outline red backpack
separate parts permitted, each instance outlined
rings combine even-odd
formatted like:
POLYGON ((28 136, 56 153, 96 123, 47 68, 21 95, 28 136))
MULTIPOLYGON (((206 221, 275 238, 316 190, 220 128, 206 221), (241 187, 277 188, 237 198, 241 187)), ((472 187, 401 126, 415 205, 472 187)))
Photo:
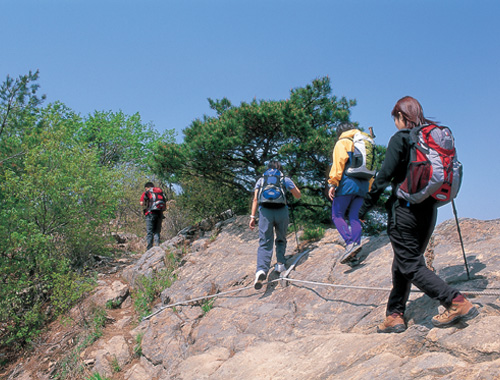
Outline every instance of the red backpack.
POLYGON ((455 142, 451 131, 448 127, 431 124, 413 128, 410 132, 411 150, 409 163, 405 180, 398 187, 396 193, 398 197, 413 204, 422 202, 429 197, 436 199, 438 206, 444 205, 455 198, 460 188, 463 174, 462 164, 458 161, 455 146, 455 142))
POLYGON ((146 192, 146 195, 148 199, 148 206, 147 211, 165 211, 166 209, 166 202, 165 197, 161 188, 155 187, 146 192))

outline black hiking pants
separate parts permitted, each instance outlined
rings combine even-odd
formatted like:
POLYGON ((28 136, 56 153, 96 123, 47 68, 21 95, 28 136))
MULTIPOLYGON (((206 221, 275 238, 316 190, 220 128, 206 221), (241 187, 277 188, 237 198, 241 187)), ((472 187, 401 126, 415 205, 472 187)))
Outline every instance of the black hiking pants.
POLYGON ((448 285, 426 266, 424 254, 436 223, 437 211, 433 200, 425 201, 419 204, 408 206, 407 202, 398 199, 392 202, 392 206, 388 211, 388 233, 394 253, 392 269, 392 278, 393 286, 389 298, 386 311, 387 315, 394 313, 404 313, 410 293, 411 285, 413 284, 431 298, 439 300, 441 304, 447 308, 451 306, 453 299, 460 293, 448 285))

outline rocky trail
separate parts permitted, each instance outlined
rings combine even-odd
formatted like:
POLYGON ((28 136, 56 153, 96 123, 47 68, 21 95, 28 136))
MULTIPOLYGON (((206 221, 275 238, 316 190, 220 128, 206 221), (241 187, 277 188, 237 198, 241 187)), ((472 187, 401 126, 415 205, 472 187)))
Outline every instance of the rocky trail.
POLYGON ((305 282, 271 282, 257 292, 252 287, 258 241, 257 232, 248 230, 248 217, 227 215, 227 219, 199 225, 144 253, 106 264, 108 274, 100 274, 97 288, 82 304, 71 311, 72 323, 54 322, 35 344, 33 351, 14 365, 0 371, 2 379, 32 380, 61 378, 62 362, 72 360, 74 368, 84 368, 84 379, 95 373, 112 380, 226 379, 500 379, 500 220, 483 221, 468 219, 460 220, 471 278, 467 278, 455 221, 446 221, 436 228, 428 261, 444 280, 463 291, 489 291, 491 295, 478 295, 470 299, 479 307, 480 315, 466 324, 444 329, 435 329, 429 321, 440 309, 439 304, 419 292, 413 292, 407 311, 408 329, 400 334, 376 334, 376 327, 385 317, 385 304, 391 283, 390 270, 392 251, 386 234, 365 239, 360 264, 352 267, 337 262, 343 250, 337 230, 329 229, 321 240, 297 247, 293 236, 289 236, 287 252, 292 260, 297 252, 309 249, 288 277, 305 282), (130 296, 142 276, 151 277, 167 269, 169 254, 181 259, 180 266, 175 272, 176 280, 160 294, 153 311, 161 311, 147 320, 140 321, 130 296), (91 335, 86 345, 82 320, 96 318, 91 311, 97 307, 106 312, 100 316, 104 325, 97 335, 91 335), (210 300, 186 301, 220 293, 210 300), (165 305, 179 302, 184 304, 171 308, 165 305))

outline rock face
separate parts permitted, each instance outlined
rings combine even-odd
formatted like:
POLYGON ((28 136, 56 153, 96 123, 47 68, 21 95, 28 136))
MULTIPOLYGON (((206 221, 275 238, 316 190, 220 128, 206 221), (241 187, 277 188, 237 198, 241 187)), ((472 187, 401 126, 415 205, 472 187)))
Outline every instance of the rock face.
POLYGON ((99 289, 96 293, 91 296, 91 302, 99 306, 104 307, 116 307, 120 306, 123 302, 129 295, 129 289, 127 285, 119 281, 113 281, 109 287, 105 282, 103 287, 99 289))
MULTIPOLYGON (((454 379, 473 379, 500 378, 500 300, 498 296, 479 296, 471 299, 480 309, 481 315, 464 326, 441 329, 433 328, 430 320, 439 310, 438 303, 419 292, 412 294, 407 310, 408 330, 401 334, 376 334, 376 325, 384 319, 386 302, 391 284, 390 272, 392 251, 386 235, 365 240, 361 264, 352 268, 337 261, 343 250, 337 231, 330 229, 322 240, 307 247, 310 251, 291 274, 291 278, 315 283, 293 282, 284 287, 278 282, 269 283, 260 291, 250 289, 217 297, 209 311, 202 311, 203 301, 165 310, 140 324, 138 328, 145 332, 142 343, 143 355, 157 372, 159 379, 454 379)), ((252 285, 256 262, 257 234, 247 228, 247 218, 239 217, 223 228, 215 240, 202 251, 194 251, 185 257, 186 263, 178 272, 178 280, 161 295, 173 303, 252 285)), ((462 290, 498 289, 500 282, 500 221, 481 221, 464 219, 461 223, 471 278, 467 279, 455 222, 447 221, 436 229, 434 240, 434 267, 444 280, 462 290)), ((295 236, 290 236, 288 250, 290 256, 296 252, 295 236)))
MULTIPOLYGON (((159 313, 141 322, 124 336, 104 339, 85 351, 82 360, 92 364, 91 371, 103 371, 111 379, 152 379, 156 380, 179 379, 240 379, 371 379, 500 379, 500 261, 500 220, 484 221, 461 219, 460 224, 467 256, 471 280, 467 276, 455 222, 451 220, 439 225, 434 233, 432 266, 441 278, 464 292, 489 290, 493 295, 468 296, 480 309, 480 315, 466 324, 444 329, 432 328, 431 318, 441 310, 439 304, 416 290, 411 296, 406 315, 408 329, 400 334, 376 334, 376 326, 385 318, 385 308, 391 281, 392 250, 387 235, 365 238, 360 264, 353 267, 340 264, 338 260, 344 249, 337 231, 333 229, 327 230, 323 239, 299 248, 309 250, 289 276, 294 281, 283 284, 271 272, 268 283, 258 292, 253 287, 259 233, 248 229, 248 217, 233 217, 217 224, 217 234, 206 230, 195 239, 176 238, 150 250, 123 272, 123 276, 132 288, 138 275, 147 276, 165 266, 163 258, 180 244, 184 245, 183 265, 176 272, 177 280, 161 294, 161 299, 171 304, 182 303, 174 308, 158 303, 155 308, 159 313), (132 360, 130 356, 137 336, 141 336, 141 358, 132 360), (122 370, 116 374, 108 368, 112 357, 122 370), (203 296, 222 294, 208 302, 203 296)), ((291 257, 298 252, 294 235, 289 235, 287 253, 291 257)), ((106 294, 105 300, 114 299, 119 296, 106 294)), ((116 320, 114 329, 125 322, 116 320)), ((122 287, 115 284, 118 295, 122 287)), ((33 379, 42 378, 32 374, 33 379)))

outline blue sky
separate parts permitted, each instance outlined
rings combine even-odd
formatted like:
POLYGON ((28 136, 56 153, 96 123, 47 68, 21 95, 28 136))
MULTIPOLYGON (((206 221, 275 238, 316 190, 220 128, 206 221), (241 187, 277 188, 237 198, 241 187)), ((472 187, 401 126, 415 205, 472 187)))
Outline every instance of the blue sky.
MULTIPOLYGON (((60 101, 84 116, 96 110, 121 110, 127 114, 139 112, 144 122, 152 122, 158 130, 175 129, 178 133, 178 141, 182 141, 182 132, 194 119, 213 114, 206 99, 228 97, 235 104, 245 101, 288 98, 291 88, 304 86, 316 78, 328 75, 331 79, 334 95, 358 100, 350 118, 364 127, 373 126, 379 144, 386 145, 395 128, 389 113, 396 101, 407 94, 421 101, 426 116, 452 127, 457 142, 459 157, 464 165, 464 183, 456 202, 459 216, 481 219, 500 218, 500 204, 496 196, 500 187, 498 176, 499 162, 500 122, 496 115, 500 97, 500 2, 491 0, 412 0, 348 0, 251 0, 142 1, 88 0, 0 0, 0 80, 40 69, 41 92, 47 94, 47 102, 60 101)), ((440 208, 439 222, 453 217, 450 205, 440 208)))

